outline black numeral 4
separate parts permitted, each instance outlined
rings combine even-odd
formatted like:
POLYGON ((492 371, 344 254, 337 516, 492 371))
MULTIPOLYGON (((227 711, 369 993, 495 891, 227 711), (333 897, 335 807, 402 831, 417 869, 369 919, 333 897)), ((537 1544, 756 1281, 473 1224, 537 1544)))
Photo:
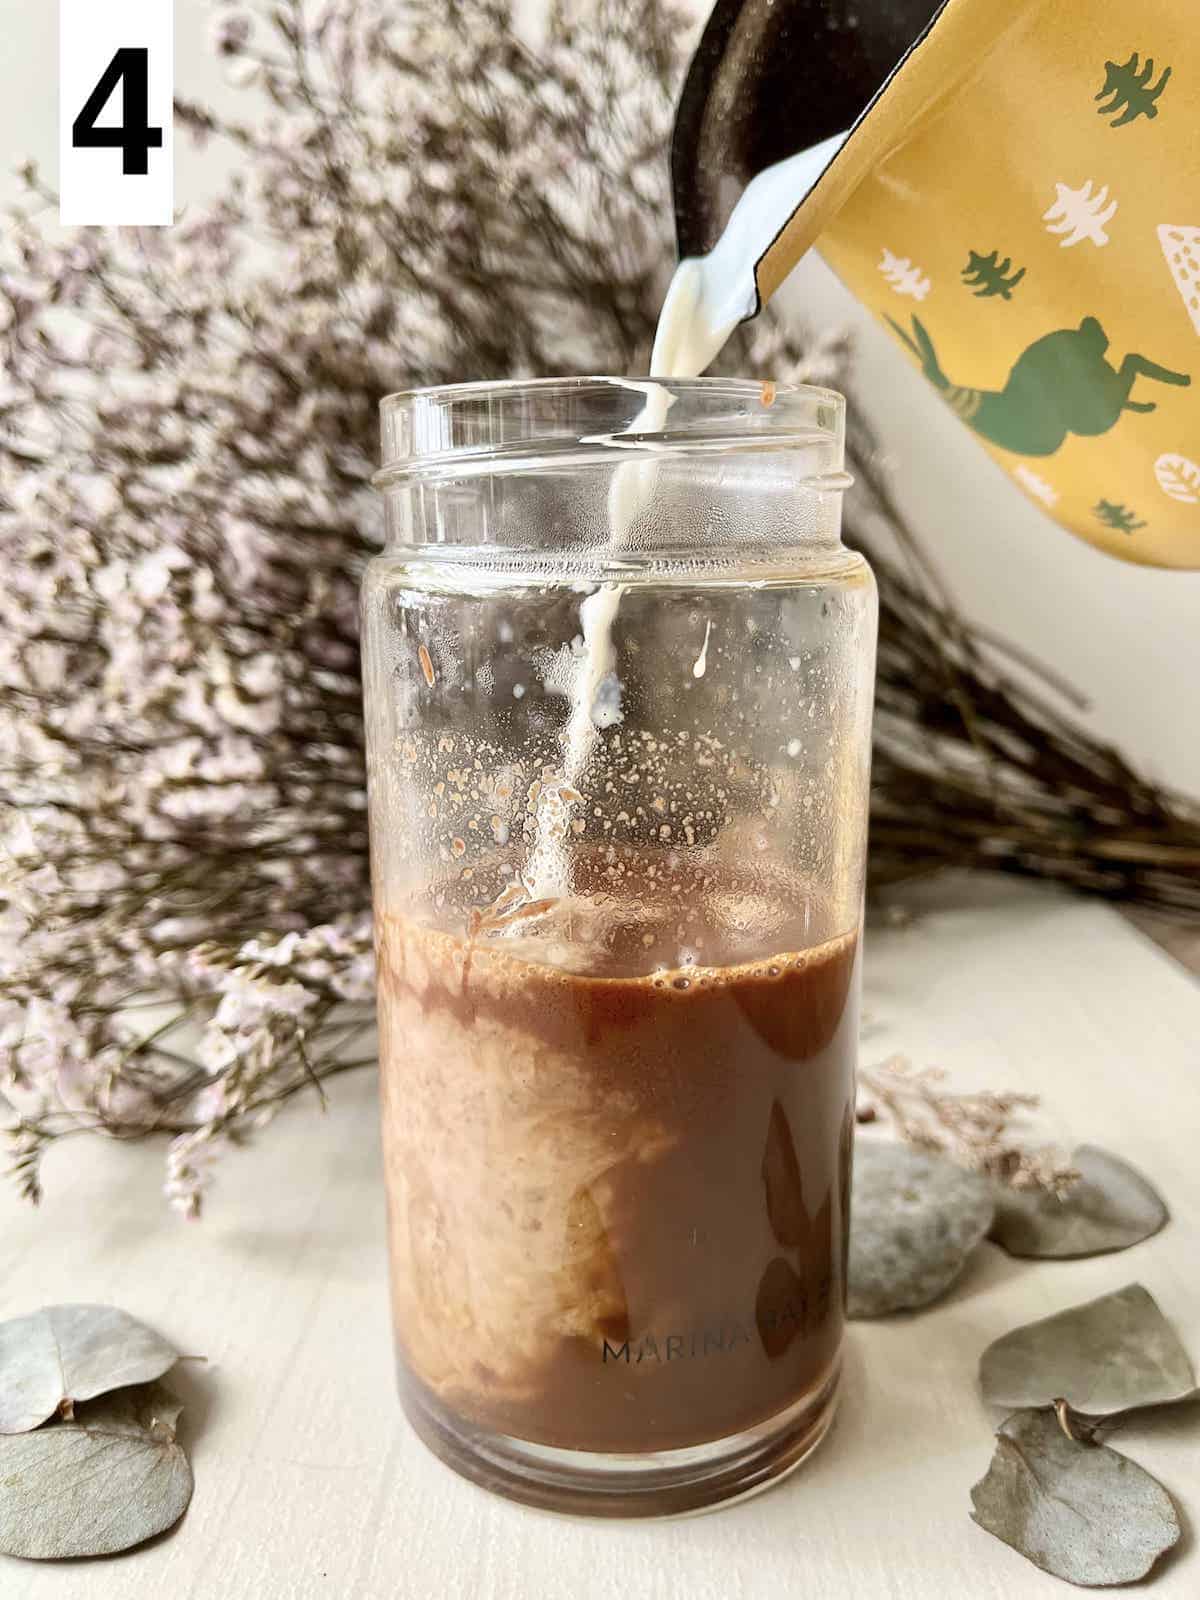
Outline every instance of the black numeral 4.
POLYGON ((120 148, 123 153, 123 174, 128 175, 147 175, 149 168, 149 151, 164 146, 163 129, 149 127, 149 51, 145 48, 120 48, 116 52, 72 125, 72 145, 77 148, 120 148), (122 121, 120 127, 96 127, 96 121, 119 85, 123 88, 122 121))

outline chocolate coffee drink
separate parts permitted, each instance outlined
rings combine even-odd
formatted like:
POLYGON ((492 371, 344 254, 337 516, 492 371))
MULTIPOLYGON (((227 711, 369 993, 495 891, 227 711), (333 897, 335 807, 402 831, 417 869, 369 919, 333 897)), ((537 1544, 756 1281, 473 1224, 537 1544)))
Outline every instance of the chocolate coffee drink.
POLYGON ((661 868, 643 874, 634 899, 580 893, 460 936, 386 913, 379 921, 379 986, 385 1141, 395 1314, 412 1406, 538 1444, 613 1453, 671 1450, 736 1434, 822 1393, 834 1378, 842 1328, 856 1036, 857 930, 812 932, 819 920, 798 896, 777 903, 745 892, 732 876, 691 897, 686 915, 661 868))

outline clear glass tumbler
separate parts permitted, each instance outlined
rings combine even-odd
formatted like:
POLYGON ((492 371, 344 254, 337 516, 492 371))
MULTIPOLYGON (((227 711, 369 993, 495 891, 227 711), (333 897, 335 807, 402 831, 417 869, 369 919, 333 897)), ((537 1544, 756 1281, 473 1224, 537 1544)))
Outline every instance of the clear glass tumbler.
POLYGON ((831 391, 712 379, 659 383, 585 379, 462 386, 397 395, 383 403, 388 545, 365 575, 364 662, 391 1273, 402 1401, 421 1438, 459 1472, 512 1498, 556 1510, 611 1515, 676 1514, 754 1491, 796 1464, 821 1438, 833 1413, 842 1343, 876 607, 869 567, 840 543, 844 402, 831 391))

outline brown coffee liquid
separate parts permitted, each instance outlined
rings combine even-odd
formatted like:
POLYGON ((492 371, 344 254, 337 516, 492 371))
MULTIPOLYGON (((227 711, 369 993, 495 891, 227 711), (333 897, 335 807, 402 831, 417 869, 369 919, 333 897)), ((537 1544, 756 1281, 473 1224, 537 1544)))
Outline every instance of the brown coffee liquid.
POLYGON ((659 941, 652 913, 607 948, 598 972, 563 971, 533 941, 458 937, 385 916, 379 926, 381 1051, 394 1308, 401 1350, 418 1399, 480 1426, 537 1443, 589 1451, 640 1452, 695 1445, 744 1430, 819 1391, 834 1373, 842 1333, 856 1036, 855 933, 802 949, 801 922, 776 911, 767 920, 780 953, 763 960, 644 973, 659 941))

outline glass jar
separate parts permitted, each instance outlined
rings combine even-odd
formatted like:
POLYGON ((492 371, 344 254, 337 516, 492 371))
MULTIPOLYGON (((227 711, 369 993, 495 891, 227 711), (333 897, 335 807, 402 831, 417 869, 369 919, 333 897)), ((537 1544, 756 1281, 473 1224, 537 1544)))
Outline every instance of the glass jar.
POLYGON ((657 383, 586 379, 460 386, 398 395, 383 402, 388 545, 365 575, 363 642, 391 1275, 403 1405, 420 1436, 457 1471, 512 1498, 557 1510, 625 1516, 682 1512, 753 1491, 796 1464, 821 1438, 832 1416, 842 1343, 876 607, 868 565, 840 544, 844 402, 831 391, 715 379, 657 383))

